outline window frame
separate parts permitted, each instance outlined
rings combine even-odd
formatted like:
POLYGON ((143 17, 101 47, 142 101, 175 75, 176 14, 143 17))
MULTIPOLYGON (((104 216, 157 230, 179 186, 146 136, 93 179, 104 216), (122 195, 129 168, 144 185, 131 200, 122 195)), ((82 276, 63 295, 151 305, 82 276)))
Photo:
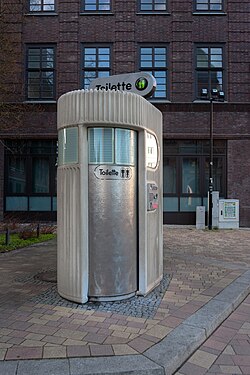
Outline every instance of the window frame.
POLYGON ((53 1, 54 9, 52 10, 44 10, 44 6, 48 5, 46 4, 44 4, 44 0, 40 0, 41 10, 31 10, 31 0, 28 0, 27 5, 27 9, 28 13, 33 14, 52 14, 56 13, 56 9, 57 3, 56 5, 56 0, 50 0, 51 2, 53 1))
POLYGON ((56 99, 56 46, 53 44, 28 44, 30 45, 26 45, 26 75, 25 79, 26 83, 25 88, 25 96, 27 101, 42 102, 54 102, 56 99), (41 93, 41 84, 42 78, 41 74, 44 72, 52 72, 53 74, 53 84, 52 97, 43 97, 41 93), (29 72, 39 72, 40 77, 39 78, 39 97, 35 98, 29 97, 29 72), (41 67, 42 63, 42 49, 53 49, 53 68, 43 68, 41 67), (40 67, 38 68, 30 68, 29 65, 29 51, 32 49, 39 49, 40 51, 40 61, 39 59, 40 67))
POLYGON ((109 4, 109 9, 107 10, 103 9, 99 9, 100 5, 101 6, 100 2, 103 0, 97 0, 95 1, 96 9, 92 10, 86 10, 86 1, 89 1, 87 0, 81 0, 80 7, 81 7, 80 12, 83 13, 94 13, 96 14, 101 13, 103 14, 112 12, 112 0, 109 0, 108 6, 109 4))
POLYGON ((160 13, 160 14, 164 13, 168 13, 168 0, 165 0, 166 9, 165 10, 161 10, 155 9, 155 7, 157 4, 157 0, 151 0, 152 8, 151 10, 145 10, 141 9, 142 7, 142 0, 138 0, 138 13, 152 14, 156 14, 160 13))
POLYGON ((225 0, 221 0, 222 9, 220 10, 212 10, 211 7, 211 0, 206 0, 208 7, 208 9, 197 9, 197 0, 194 0, 193 5, 193 11, 196 13, 203 13, 207 14, 220 13, 225 13, 225 0))
MULTIPOLYGON (((169 101, 169 44, 165 43, 151 44, 146 43, 148 44, 143 44, 139 45, 138 56, 138 71, 147 72, 151 73, 154 77, 154 72, 166 72, 165 86, 166 96, 164 97, 155 97, 155 94, 157 91, 157 86, 154 94, 150 97, 150 101, 157 102, 164 102, 169 101), (154 59, 155 53, 153 52, 152 57, 153 66, 151 68, 147 67, 141 67, 142 60, 141 57, 141 49, 143 48, 152 48, 153 51, 158 48, 165 48, 166 52, 166 66, 164 67, 156 67, 155 65, 155 61, 154 59)), ((157 77, 155 77, 155 78, 157 82, 157 77)))
MULTIPOLYGON (((172 140, 165 138, 163 141, 163 170, 167 159, 174 161, 175 170, 174 179, 175 192, 166 192, 165 177, 163 172, 163 198, 176 198, 178 201, 178 211, 163 211, 168 213, 172 212, 179 213, 188 212, 181 209, 181 198, 201 198, 202 203, 200 204, 205 205, 206 202, 208 191, 208 168, 206 168, 206 162, 208 165, 209 159, 209 140, 205 139, 188 139, 186 140, 182 139, 172 140), (182 164, 184 158, 197 159, 199 166, 199 173, 200 173, 198 182, 199 192, 183 192, 183 175, 182 164), (175 147, 173 149, 169 149, 168 144, 169 142, 173 142, 175 147), (185 141, 187 144, 187 148, 181 148, 185 141), (191 143, 191 150, 188 149, 188 143, 191 143), (194 149, 192 145, 197 148, 194 149)), ((222 167, 221 180, 222 184, 221 185, 220 196, 226 198, 227 192, 227 141, 216 139, 214 143, 213 151, 214 155, 214 160, 220 160, 222 167)), ((215 170, 216 166, 214 165, 213 173, 215 176, 215 170)))
POLYGON ((207 88, 209 93, 210 93, 212 88, 211 85, 211 74, 214 72, 221 72, 222 76, 222 80, 221 89, 225 94, 225 98, 226 96, 226 70, 225 65, 226 67, 225 54, 225 45, 221 43, 220 44, 204 43, 197 43, 194 47, 194 55, 195 77, 194 81, 195 85, 195 100, 198 100, 205 99, 201 97, 201 94, 198 89, 198 72, 207 72, 208 74, 208 87, 204 86, 204 88, 207 88), (199 48, 207 48, 208 50, 208 67, 198 67, 197 64, 197 59, 198 53, 197 53, 199 48), (220 67, 211 67, 211 49, 213 48, 221 48, 222 66, 220 67))
MULTIPOLYGON (((24 148, 23 152, 13 151, 12 149, 15 145, 8 145, 8 148, 5 149, 5 155, 4 172, 5 176, 4 181, 4 212, 16 212, 14 211, 6 211, 6 197, 22 197, 27 198, 27 210, 24 212, 31 212, 34 210, 30 210, 30 198, 41 197, 45 197, 50 198, 50 202, 51 210, 46 212, 51 212, 55 211, 53 208, 53 201, 57 194, 56 178, 57 170, 57 144, 56 140, 31 140, 23 141, 16 143, 17 147, 24 148), (25 176, 25 187, 24 192, 19 193, 15 192, 10 192, 8 184, 9 183, 10 159, 12 157, 22 158, 24 160, 25 166, 24 172, 25 176), (38 158, 48 160, 49 167, 48 186, 48 192, 34 192, 33 185, 34 181, 33 176, 33 164, 35 160, 40 159, 38 158), (49 148, 47 152, 38 152, 40 148, 31 142, 40 142, 44 141, 49 142, 49 148), (31 152, 31 148, 37 147, 38 151, 36 152, 31 152)), ((39 146, 43 149, 45 146, 39 146)))
MULTIPOLYGON (((85 72, 94 72, 96 73, 96 77, 92 79, 99 78, 98 73, 101 72, 107 72, 109 73, 109 77, 112 73, 112 45, 110 44, 90 44, 82 43, 81 50, 81 88, 85 89, 89 89, 90 88, 86 87, 84 82, 85 78, 85 72), (98 50, 102 48, 108 48, 109 50, 109 68, 105 67, 101 68, 97 67, 89 68, 85 69, 84 62, 85 64, 85 52, 84 52, 86 48, 91 48, 96 49, 96 56, 98 56, 99 55, 98 50)), ((99 60, 96 60, 98 66, 98 64, 99 60)))

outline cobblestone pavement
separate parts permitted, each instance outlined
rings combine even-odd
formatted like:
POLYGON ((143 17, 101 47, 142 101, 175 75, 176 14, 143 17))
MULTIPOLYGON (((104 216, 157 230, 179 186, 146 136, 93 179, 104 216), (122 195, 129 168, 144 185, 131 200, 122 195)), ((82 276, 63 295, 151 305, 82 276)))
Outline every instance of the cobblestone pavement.
POLYGON ((220 374, 241 374, 250 375, 250 295, 244 301, 222 324, 189 359, 179 370, 175 375, 202 375, 207 374, 211 375, 220 374))
MULTIPOLYGON (((176 227, 164 226, 164 273, 170 281, 166 290, 162 295, 158 294, 159 302, 155 313, 151 318, 134 316, 126 311, 122 314, 115 311, 101 311, 89 308, 87 309, 55 305, 49 300, 36 302, 38 297, 45 295, 54 286, 49 282, 37 282, 33 276, 43 272, 49 272, 56 268, 56 245, 55 241, 8 253, 0 254, 0 360, 55 358, 90 357, 138 354, 142 353, 159 342, 188 317, 198 310, 239 276, 250 268, 250 230, 199 231, 191 227, 176 227)), ((240 329, 249 329, 247 319, 240 329)), ((245 301, 240 308, 247 308, 245 301)), ((217 355, 212 352, 207 350, 208 354, 217 355)))

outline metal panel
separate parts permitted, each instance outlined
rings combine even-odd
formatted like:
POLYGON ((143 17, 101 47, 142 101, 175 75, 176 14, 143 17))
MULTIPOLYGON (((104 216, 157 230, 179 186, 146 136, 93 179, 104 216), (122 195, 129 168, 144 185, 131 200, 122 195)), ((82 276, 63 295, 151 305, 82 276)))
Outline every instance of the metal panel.
POLYGON ((137 171, 136 167, 124 167, 115 165, 101 166, 99 169, 103 172, 98 172, 98 167, 95 165, 89 165, 89 257, 90 261, 89 266, 89 297, 112 297, 130 294, 136 291, 137 287, 137 188, 136 184, 137 178, 137 171), (124 169, 129 171, 129 173, 124 173, 124 169))
POLYGON ((80 168, 77 166, 58 167, 58 225, 60 229, 58 232, 58 255, 57 259, 58 291, 60 295, 68 299, 80 302, 86 302, 82 295, 82 253, 80 235, 80 227, 78 224, 80 221, 80 199, 79 188, 80 168))

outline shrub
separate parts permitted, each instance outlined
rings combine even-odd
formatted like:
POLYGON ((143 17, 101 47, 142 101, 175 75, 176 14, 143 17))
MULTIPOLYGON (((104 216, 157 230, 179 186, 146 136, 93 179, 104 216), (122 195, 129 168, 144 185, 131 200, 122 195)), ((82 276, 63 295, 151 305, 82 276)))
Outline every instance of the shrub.
POLYGON ((20 239, 26 240, 28 239, 35 238, 37 235, 35 231, 29 230, 25 230, 23 231, 18 234, 20 239))

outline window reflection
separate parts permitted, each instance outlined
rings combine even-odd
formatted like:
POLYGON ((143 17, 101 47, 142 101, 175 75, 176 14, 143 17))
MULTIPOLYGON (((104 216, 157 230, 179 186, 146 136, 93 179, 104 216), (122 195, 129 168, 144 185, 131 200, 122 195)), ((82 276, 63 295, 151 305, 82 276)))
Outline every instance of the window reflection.
POLYGON ((176 158, 164 158, 163 176, 164 184, 164 193, 176 193, 176 158))
POLYGON ((197 158, 183 158, 182 167, 182 193, 192 194, 201 192, 200 191, 199 182, 200 182, 200 178, 199 163, 197 158))
POLYGON ((8 189, 10 193, 24 193, 26 188, 26 176, 25 163, 25 159, 21 157, 17 157, 13 156, 9 158, 9 164, 8 185, 8 189))

